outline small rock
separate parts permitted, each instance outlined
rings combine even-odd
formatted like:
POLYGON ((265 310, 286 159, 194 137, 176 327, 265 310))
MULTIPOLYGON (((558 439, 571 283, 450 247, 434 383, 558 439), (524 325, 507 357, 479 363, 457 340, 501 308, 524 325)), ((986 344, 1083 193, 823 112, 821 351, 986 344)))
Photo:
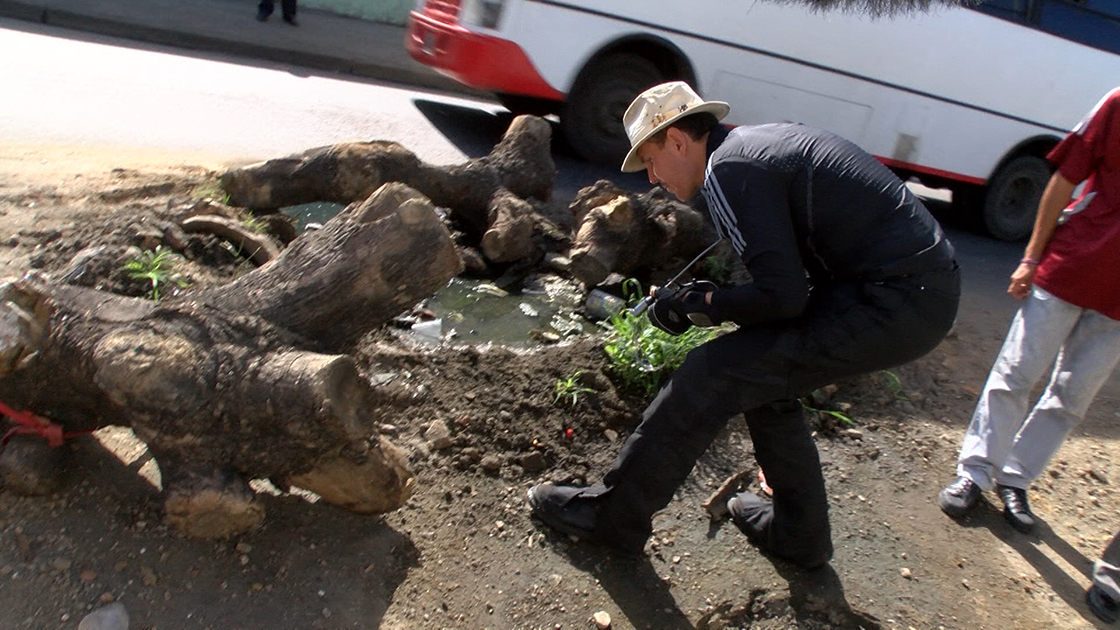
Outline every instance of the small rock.
POLYGON ((441 450, 450 447, 452 443, 450 431, 445 423, 441 420, 435 420, 425 429, 424 436, 434 449, 441 450))
POLYGON ((565 256, 552 252, 545 254, 543 261, 544 266, 555 271, 568 272, 571 265, 571 260, 565 256))
POLYGON ((87 583, 92 581, 97 578, 97 573, 94 571, 89 569, 85 569, 80 574, 80 580, 87 583))
POLYGON ((546 465, 543 455, 539 452, 534 451, 525 455, 521 459, 521 465, 524 470, 529 473, 534 473, 545 469, 546 465))
POLYGON ((598 630, 606 630, 610 628, 612 622, 609 613, 602 611, 598 611, 592 617, 592 621, 598 630))
POLYGON ((66 558, 58 557, 60 558, 55 558, 52 562, 52 566, 56 569, 60 571, 66 571, 70 569, 72 565, 72 561, 66 558))
POLYGON ((853 428, 849 428, 841 432, 842 435, 851 439, 858 440, 862 440, 864 434, 860 430, 853 428))
POLYGON ((150 567, 144 566, 140 569, 142 583, 146 586, 155 586, 157 582, 157 578, 155 572, 150 567))
POLYGON ((88 615, 79 623, 78 630, 129 630, 129 615, 124 605, 119 602, 116 602, 95 610, 88 615))
POLYGON ((606 438, 611 442, 616 442, 619 437, 617 431, 610 429, 605 429, 603 433, 606 438))
POLYGON ((912 579, 912 571, 908 568, 904 567, 900 569, 900 574, 903 578, 908 580, 912 579))
POLYGON ((252 547, 249 543, 243 542, 239 542, 235 547, 236 551, 243 554, 247 554, 252 551, 252 547))
POLYGON ((809 395, 811 401, 815 407, 824 407, 829 402, 831 395, 823 388, 814 390, 809 395))
POLYGON ((483 457, 480 463, 482 469, 487 472, 493 473, 499 471, 501 467, 501 459, 499 456, 491 454, 483 457))

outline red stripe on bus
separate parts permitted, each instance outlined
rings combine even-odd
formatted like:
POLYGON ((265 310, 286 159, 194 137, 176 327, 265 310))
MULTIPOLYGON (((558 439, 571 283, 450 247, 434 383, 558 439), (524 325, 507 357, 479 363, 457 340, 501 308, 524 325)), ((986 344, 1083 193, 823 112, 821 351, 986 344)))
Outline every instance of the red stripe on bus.
POLYGON ((469 31, 456 23, 450 23, 413 11, 410 15, 406 47, 412 58, 459 82, 477 89, 559 101, 564 100, 565 95, 547 83, 536 69, 522 48, 510 41, 469 31))
POLYGON ((891 168, 906 170, 970 184, 982 185, 986 183, 985 179, 975 177, 923 166, 916 164, 886 158, 879 156, 874 156, 883 164, 891 168))

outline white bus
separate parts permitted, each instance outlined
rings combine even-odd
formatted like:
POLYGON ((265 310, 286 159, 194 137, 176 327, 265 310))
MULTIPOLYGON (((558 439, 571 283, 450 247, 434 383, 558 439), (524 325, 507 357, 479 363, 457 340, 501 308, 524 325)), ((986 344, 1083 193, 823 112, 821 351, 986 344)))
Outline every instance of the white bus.
POLYGON ((859 144, 905 178, 914 177, 931 187, 946 187, 981 206, 985 225, 995 237, 1017 241, 1030 233, 1039 196, 1050 174, 1043 156, 1106 92, 1120 84, 1120 0, 988 0, 975 8, 939 8, 930 12, 878 18, 759 0, 695 0, 685 3, 656 0, 422 0, 411 14, 406 45, 412 57, 469 86, 494 93, 514 113, 559 114, 562 133, 574 150, 593 162, 619 163, 627 148, 620 117, 635 95, 646 87, 670 79, 688 80, 705 98, 728 101, 733 107, 725 123, 736 125, 790 120, 828 129, 859 144))

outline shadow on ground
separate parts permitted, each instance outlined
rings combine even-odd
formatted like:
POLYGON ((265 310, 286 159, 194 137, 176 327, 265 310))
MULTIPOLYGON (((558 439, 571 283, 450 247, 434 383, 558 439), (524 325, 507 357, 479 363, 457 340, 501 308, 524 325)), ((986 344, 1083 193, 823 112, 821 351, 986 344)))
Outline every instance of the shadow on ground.
POLYGON ((1002 513, 1002 507, 992 504, 985 496, 967 516, 957 521, 962 527, 986 529, 997 539, 1019 554, 1066 604, 1086 621, 1095 624, 1100 623, 1084 603, 1085 587, 1081 583, 1091 580, 1092 561, 1060 536, 1044 521, 1036 515, 1036 530, 1031 534, 1023 534, 1013 529, 1006 521, 1002 513), (1051 552, 1076 570, 1081 576, 1071 575, 1045 552, 1043 548, 1049 548, 1051 552))
MULTIPOLYGON (((108 598, 121 602, 132 612, 134 627, 183 627, 186 619, 191 627, 237 628, 284 627, 315 628, 329 618, 331 627, 376 627, 384 616, 397 588, 422 560, 412 541, 378 517, 360 515, 291 495, 259 495, 267 509, 266 523, 257 531, 228 540, 195 540, 184 538, 162 523, 162 498, 158 489, 136 473, 146 458, 126 464, 90 436, 74 440, 65 494, 54 500, 29 499, 21 502, 26 562, 49 562, 63 556, 71 563, 76 597, 99 603, 108 598)), ((23 596, 33 612, 39 588, 34 578, 11 582, 10 588, 28 590, 23 596)))

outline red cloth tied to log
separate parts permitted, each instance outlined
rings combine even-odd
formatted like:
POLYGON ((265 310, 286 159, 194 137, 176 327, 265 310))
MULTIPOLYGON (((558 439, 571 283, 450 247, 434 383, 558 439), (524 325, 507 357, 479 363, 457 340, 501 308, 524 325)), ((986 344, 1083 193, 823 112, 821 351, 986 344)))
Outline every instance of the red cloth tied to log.
POLYGON ((47 440, 48 445, 53 448, 61 447, 65 440, 92 431, 82 431, 66 433, 61 425, 51 422, 44 418, 35 415, 28 411, 16 411, 0 401, 0 413, 10 419, 16 425, 7 432, 0 441, 0 447, 6 446, 12 437, 16 435, 37 435, 47 440))

